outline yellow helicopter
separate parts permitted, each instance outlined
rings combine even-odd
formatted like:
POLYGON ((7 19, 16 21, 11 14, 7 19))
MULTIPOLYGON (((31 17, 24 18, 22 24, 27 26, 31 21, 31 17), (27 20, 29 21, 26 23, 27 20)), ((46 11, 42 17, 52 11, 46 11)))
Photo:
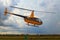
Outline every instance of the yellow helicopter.
MULTIPOLYGON (((7 8, 5 8, 4 15, 7 16, 5 15, 9 14, 17 16, 24 18, 24 20, 29 26, 29 24, 33 24, 34 26, 37 25, 42 25, 43 24, 42 20, 34 16, 34 11, 36 10, 31 10, 22 8, 18 8, 18 7, 11 6, 11 7, 20 9, 25 10, 31 11, 31 15, 29 16, 25 16, 17 14, 16 14, 9 12, 8 12, 7 8)), ((43 11, 39 11, 37 12, 41 12, 43 11)), ((46 13, 50 13, 52 12, 48 12, 46 13)))

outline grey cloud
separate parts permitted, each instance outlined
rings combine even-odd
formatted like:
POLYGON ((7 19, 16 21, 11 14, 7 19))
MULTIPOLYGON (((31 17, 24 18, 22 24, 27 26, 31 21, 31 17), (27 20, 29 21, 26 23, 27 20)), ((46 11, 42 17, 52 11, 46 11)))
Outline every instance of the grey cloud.
MULTIPOLYGON (((17 27, 17 25, 15 25, 15 24, 12 23, 12 24, 6 26, 9 26, 9 27, 12 26, 12 28, 16 29, 17 28, 18 30, 16 31, 23 32, 23 33, 36 33, 36 34, 40 34, 41 33, 41 34, 57 34, 60 33, 59 29, 60 30, 60 25, 58 25, 58 22, 60 22, 60 0, 45 0, 45 1, 41 2, 41 4, 39 4, 40 6, 38 7, 39 10, 40 8, 43 9, 44 11, 53 11, 53 12, 56 12, 56 14, 51 13, 51 14, 48 14, 48 13, 35 13, 36 16, 38 15, 39 18, 41 18, 42 21, 43 21, 43 24, 39 28, 35 28, 35 27, 29 26, 25 28, 26 25, 22 23, 23 26, 24 26, 24 28, 19 28, 19 27, 17 27), (22 30, 19 30, 19 29, 22 29, 22 30), (42 15, 43 17, 41 17, 42 15), (30 27, 29 29, 28 27, 30 27), (14 24, 12 25, 12 24, 14 24)), ((1 6, 0 10, 1 9, 1 13, 0 13, 1 15, 0 15, 0 25, 2 25, 4 20, 6 20, 8 18, 8 16, 5 16, 3 15, 4 5, 1 6), (1 20, 2 20, 2 21, 1 20)), ((25 2, 23 2, 23 4, 22 4, 22 2, 21 2, 21 7, 23 6, 23 7, 27 7, 28 4, 27 4, 28 2, 27 1, 25 5, 23 5, 25 2)), ((33 6, 36 6, 35 4, 31 7, 34 8, 33 6)), ((28 8, 31 8, 29 5, 28 8)), ((18 5, 17 3, 17 6, 19 6, 20 4, 18 5)), ((15 5, 15 3, 12 4, 15 5)), ((1 5, 1 4, 0 4, 1 5)), ((36 8, 36 7, 35 7, 36 8)), ((9 31, 9 30, 8 30, 9 31)))
MULTIPOLYGON (((44 2, 46 2, 44 6, 41 7, 46 8, 44 9, 45 11, 52 11, 55 12, 55 14, 51 13, 51 14, 45 13, 45 15, 44 18, 42 18, 44 22, 44 25, 43 26, 47 26, 47 30, 48 32, 46 34, 59 34, 60 33, 59 29, 60 29, 60 25, 58 25, 58 22, 60 22, 60 0, 45 0, 44 2), (46 18, 46 21, 45 21, 46 18), (47 25, 46 22, 47 22, 47 25), (49 1, 47 2, 47 1, 49 1), (49 16, 51 16, 49 17, 49 16), (49 2, 49 3, 48 2, 49 2), (48 20, 47 20, 48 19, 48 20)), ((43 5, 43 4, 42 4, 43 5)), ((43 14, 44 15, 44 14, 43 14)))

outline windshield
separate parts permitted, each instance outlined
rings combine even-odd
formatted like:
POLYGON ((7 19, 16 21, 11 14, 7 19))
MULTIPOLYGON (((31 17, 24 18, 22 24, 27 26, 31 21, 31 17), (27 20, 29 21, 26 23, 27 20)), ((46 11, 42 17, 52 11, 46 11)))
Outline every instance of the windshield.
POLYGON ((40 22, 41 20, 42 19, 36 18, 34 19, 40 22))

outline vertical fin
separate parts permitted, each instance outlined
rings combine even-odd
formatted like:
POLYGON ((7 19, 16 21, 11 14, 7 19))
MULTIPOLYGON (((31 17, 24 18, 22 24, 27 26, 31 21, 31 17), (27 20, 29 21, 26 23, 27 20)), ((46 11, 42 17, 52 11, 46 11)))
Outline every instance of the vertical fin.
POLYGON ((30 17, 33 18, 34 18, 34 9, 31 13, 30 17))
POLYGON ((5 8, 4 15, 6 16, 8 12, 7 8, 5 8))

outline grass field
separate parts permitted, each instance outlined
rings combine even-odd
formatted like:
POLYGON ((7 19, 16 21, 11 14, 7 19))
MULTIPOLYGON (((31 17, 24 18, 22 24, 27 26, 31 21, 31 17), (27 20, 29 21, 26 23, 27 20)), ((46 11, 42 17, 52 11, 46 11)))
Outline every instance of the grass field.
POLYGON ((60 40, 60 35, 0 35, 0 40, 60 40))

